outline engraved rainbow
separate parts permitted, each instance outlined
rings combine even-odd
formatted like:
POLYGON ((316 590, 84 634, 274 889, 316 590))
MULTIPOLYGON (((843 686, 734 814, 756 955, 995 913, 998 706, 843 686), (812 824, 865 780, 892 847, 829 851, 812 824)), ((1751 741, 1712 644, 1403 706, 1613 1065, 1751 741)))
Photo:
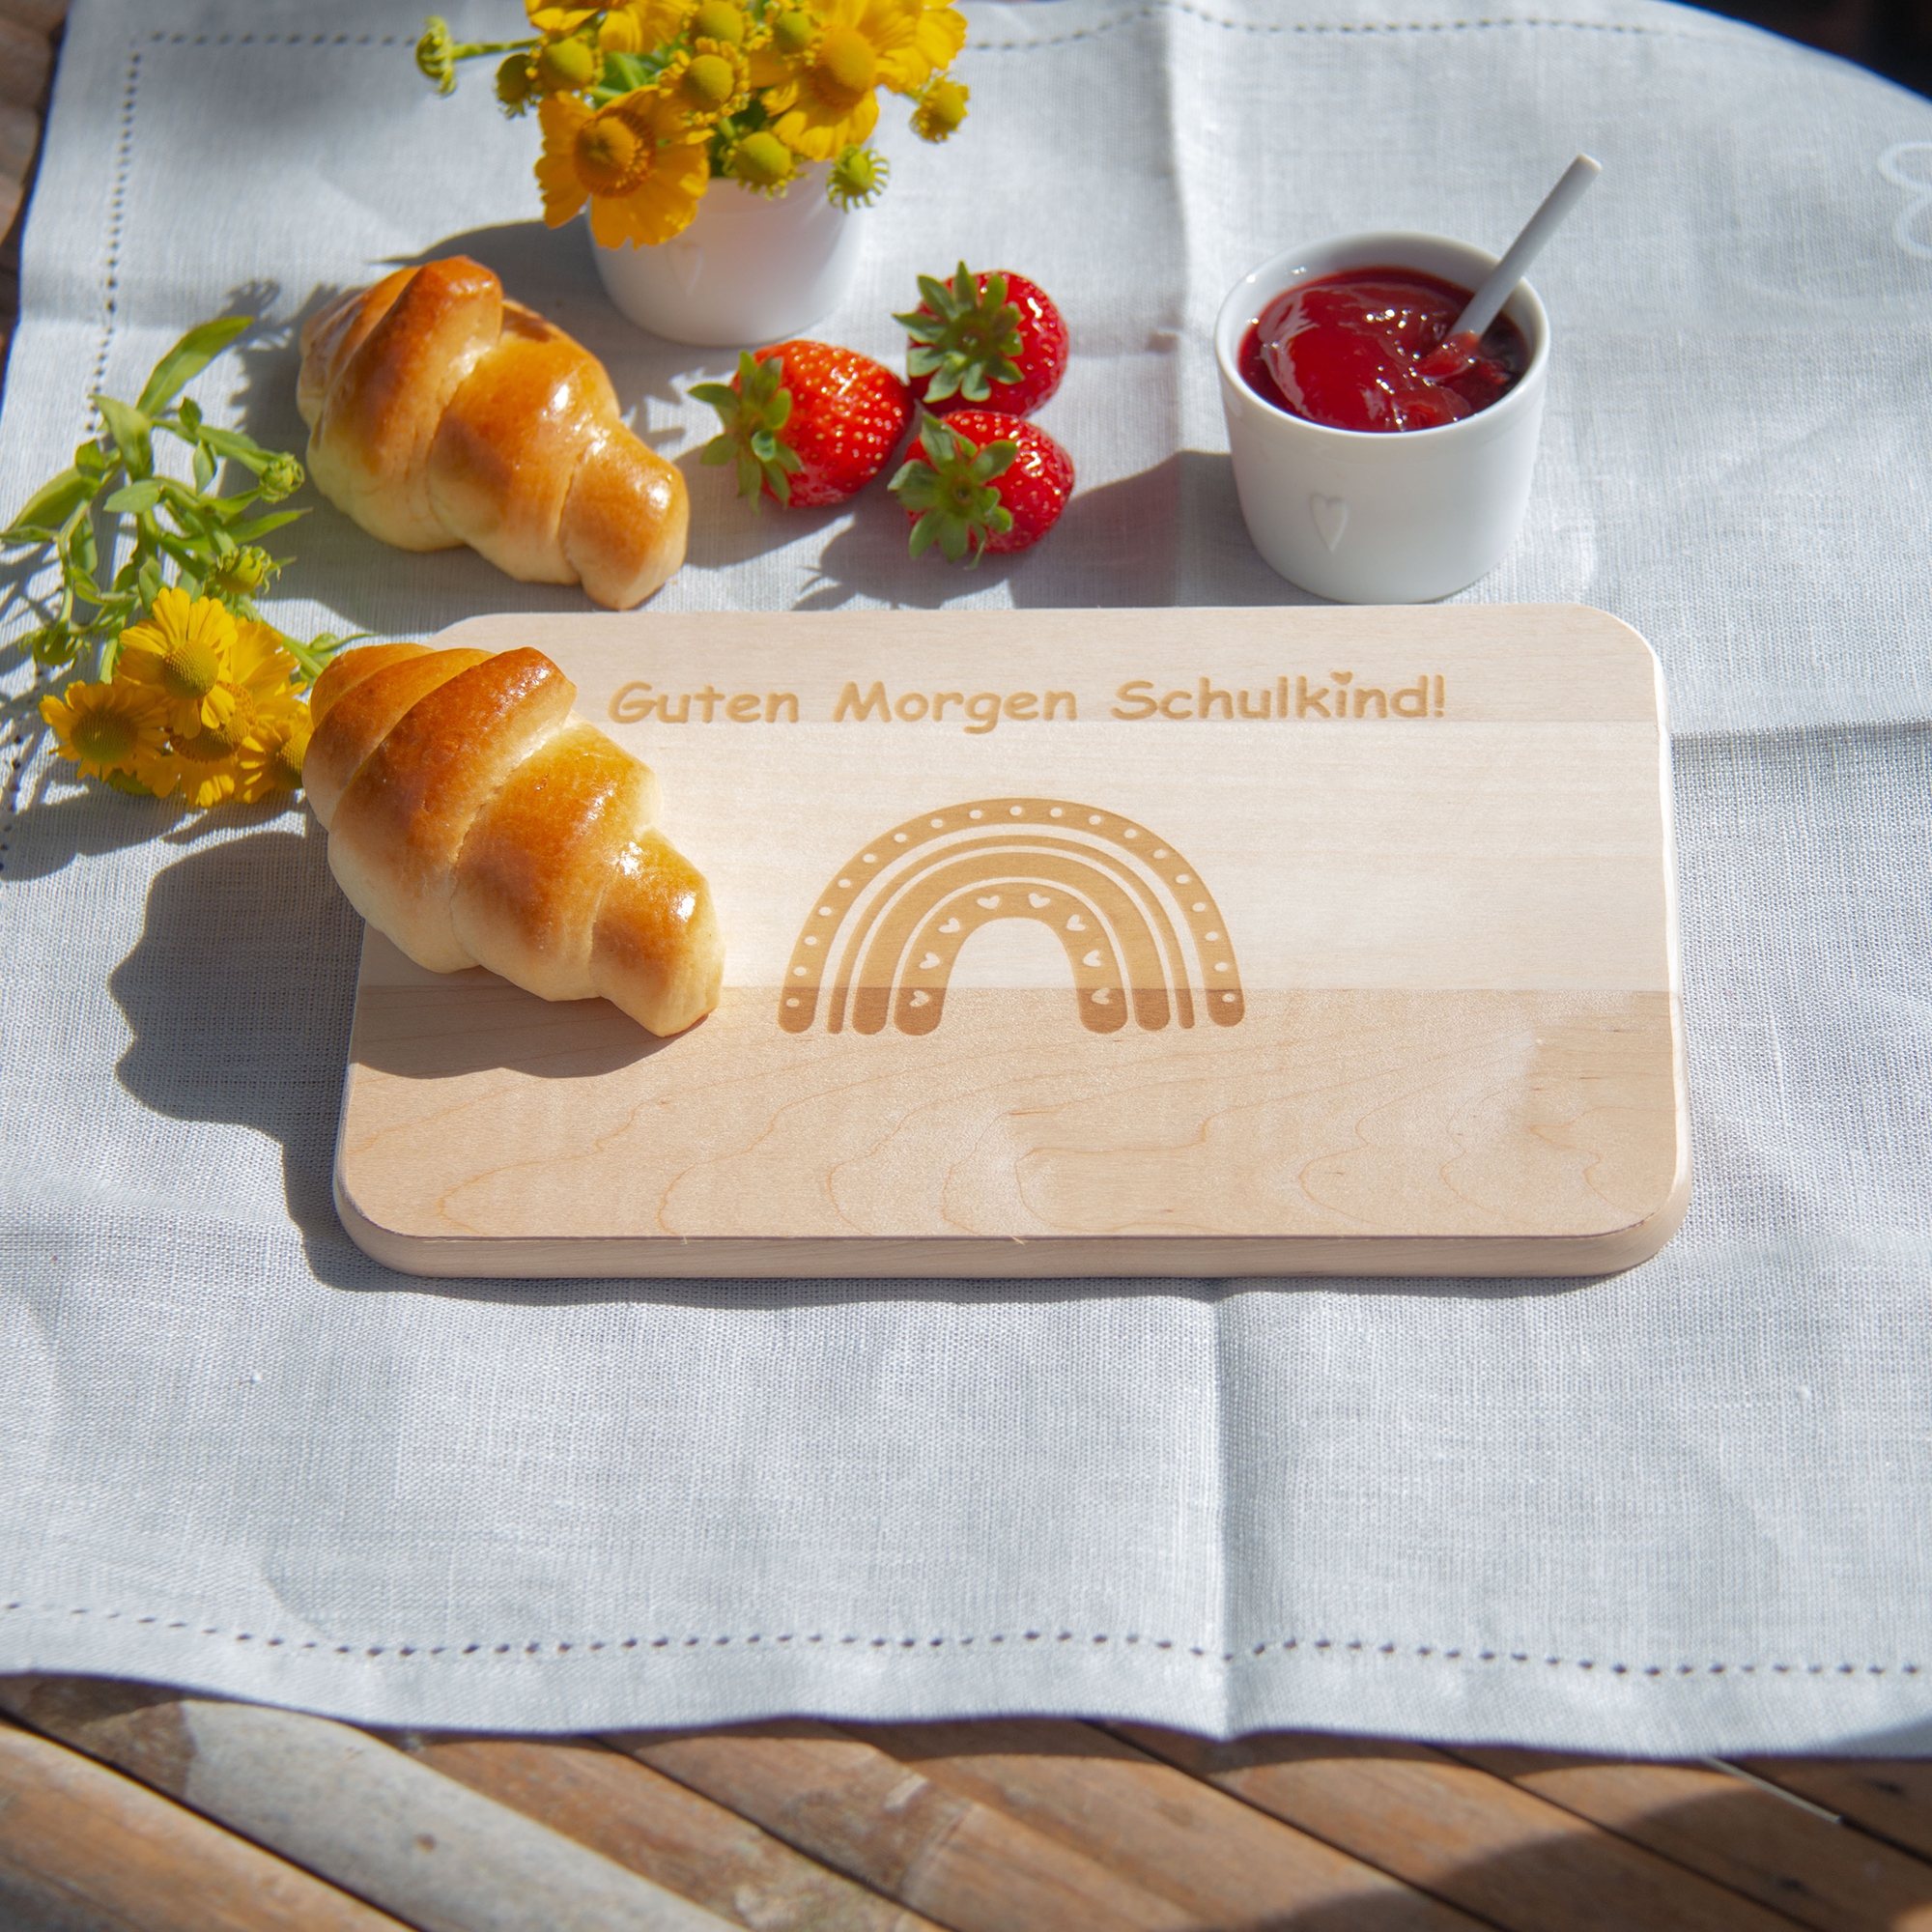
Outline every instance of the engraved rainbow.
POLYGON ((1185 858, 1143 824, 1066 800, 1004 796, 943 808, 909 819, 861 849, 813 900, 793 948, 779 1007, 779 1024, 787 1033, 808 1033, 822 1014, 828 1032, 930 1034, 940 1023, 953 965, 971 934, 1001 919, 1029 919, 1051 930, 1065 954, 1080 1024, 1096 1035, 1119 1032, 1131 1016, 1144 1031, 1197 1024, 1197 1011, 1223 1028, 1240 1023, 1245 1011, 1237 962, 1214 899, 1185 858))

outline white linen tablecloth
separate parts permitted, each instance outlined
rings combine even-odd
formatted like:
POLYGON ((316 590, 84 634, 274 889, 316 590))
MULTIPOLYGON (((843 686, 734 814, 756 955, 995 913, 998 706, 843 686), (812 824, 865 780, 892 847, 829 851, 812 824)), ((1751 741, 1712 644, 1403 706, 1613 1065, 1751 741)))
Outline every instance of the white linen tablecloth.
MULTIPOLYGON (((1290 1725, 1645 1752, 1932 1750, 1932 1285, 1927 546, 1932 521, 1932 103, 1745 28, 1647 0, 1562 0, 1552 14, 1471 18, 1426 0, 1096 0, 969 9, 973 119, 944 150, 885 120, 895 170, 854 299, 817 332, 895 358, 916 271, 1010 265, 1063 298, 1076 355, 1044 421, 1075 453, 1082 494, 1042 550, 974 576, 909 560, 893 507, 754 518, 696 457, 711 417, 682 391, 732 359, 643 338, 603 301, 581 225, 551 234, 536 218, 533 125, 500 123, 483 71, 440 101, 412 69, 412 19, 374 0, 79 0, 67 32, 0 427, 0 483, 11 508, 84 434, 89 387, 128 396, 179 330, 233 304, 277 323, 197 384, 208 409, 298 449, 290 324, 326 293, 423 254, 467 249, 604 357, 641 432, 684 463, 696 501, 690 564, 661 597, 668 609, 1289 602, 1238 523, 1208 338, 1229 283, 1280 246, 1359 227, 1420 227, 1500 246, 1577 148, 1605 160, 1605 179, 1536 271, 1558 341, 1535 501, 1520 544, 1472 599, 1591 602, 1635 624, 1662 652, 1673 702, 1698 1189, 1686 1231, 1651 1264, 1603 1282, 427 1283, 384 1272, 344 1239, 327 1193, 358 935, 300 810, 183 815, 72 784, 22 703, 8 713, 0 870, 7 989, 0 1131, 0 1665, 122 1672, 385 1721, 549 1729, 754 1718, 1074 1712, 1228 1732, 1290 1725)), ((405 557, 321 506, 293 532, 282 622, 417 636, 488 609, 579 610, 578 592, 513 584, 468 553, 405 557)), ((473 0, 452 21, 485 39, 519 25, 516 0, 473 0)))

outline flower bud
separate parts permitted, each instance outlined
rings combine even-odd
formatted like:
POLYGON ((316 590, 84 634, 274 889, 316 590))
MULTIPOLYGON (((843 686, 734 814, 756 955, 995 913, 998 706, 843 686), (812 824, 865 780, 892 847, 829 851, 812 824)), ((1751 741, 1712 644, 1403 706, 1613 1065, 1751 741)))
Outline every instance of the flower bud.
POLYGON ((913 129, 923 140, 935 143, 945 142, 966 118, 969 89, 942 74, 934 78, 920 99, 912 119, 913 129))
POLYGON ((733 151, 729 165, 731 178, 754 189, 769 190, 781 186, 791 178, 795 170, 795 158, 791 151, 769 132, 758 131, 746 136, 733 151))
POLYGON ((850 146, 838 156, 831 166, 827 185, 828 198, 845 210, 871 205, 885 186, 890 173, 890 160, 866 147, 850 146))
POLYGON ((578 92, 593 87, 602 73, 603 56, 598 47, 582 38, 574 37, 552 42, 541 50, 535 61, 535 83, 542 93, 578 92))
POLYGON ((247 595, 258 589, 277 572, 279 566, 259 547, 249 546, 217 559, 206 582, 206 588, 218 595, 247 595))
POLYGON ((690 24, 689 31, 694 39, 712 39, 735 46, 743 44, 746 28, 744 14, 729 0, 702 0, 690 24))
POLYGON ((299 462, 291 455, 279 453, 272 456, 261 472, 259 481, 264 497, 270 501, 278 501, 293 494, 301 487, 304 480, 304 471, 299 462))
POLYGON ((527 106, 534 89, 535 79, 529 59, 525 53, 515 52, 506 57, 496 70, 494 85, 497 100, 512 117, 522 113, 527 106))
POLYGON ((440 94, 448 95, 454 91, 456 71, 454 50, 446 21, 437 16, 430 16, 426 21, 426 29, 415 46, 415 63, 425 77, 435 83, 440 94))
POLYGON ((773 45, 781 56, 795 58, 803 55, 809 48, 817 32, 816 23, 809 14, 794 9, 780 15, 773 29, 773 45))

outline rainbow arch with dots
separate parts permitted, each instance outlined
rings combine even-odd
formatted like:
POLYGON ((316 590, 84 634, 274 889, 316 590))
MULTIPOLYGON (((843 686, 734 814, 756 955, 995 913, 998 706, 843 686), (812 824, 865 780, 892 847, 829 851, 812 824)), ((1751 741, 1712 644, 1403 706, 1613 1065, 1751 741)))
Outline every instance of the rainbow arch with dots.
POLYGON ((822 1019, 828 1032, 930 1034, 941 1022, 952 968, 968 937, 1003 918, 1033 920, 1054 933, 1067 960, 1079 1023, 1093 1034, 1116 1034, 1132 1019, 1143 1030, 1239 1023, 1245 1011, 1237 963, 1216 902, 1185 857, 1141 823, 1074 801, 1004 796, 942 808, 906 820, 856 853, 812 902, 788 960, 778 1016, 784 1032, 805 1034, 822 1019))

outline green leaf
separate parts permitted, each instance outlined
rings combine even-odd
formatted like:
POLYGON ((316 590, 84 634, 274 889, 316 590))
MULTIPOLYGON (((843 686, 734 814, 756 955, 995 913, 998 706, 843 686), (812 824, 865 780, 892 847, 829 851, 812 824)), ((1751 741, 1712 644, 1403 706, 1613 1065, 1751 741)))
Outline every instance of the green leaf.
POLYGON ((276 456, 276 452, 270 451, 243 433, 212 427, 204 424, 197 433, 197 440, 215 455, 236 461, 256 473, 276 456))
POLYGON ((215 461, 204 444, 197 442, 193 458, 193 478, 197 490, 206 490, 213 481, 215 473, 215 461))
POLYGON ((108 497, 102 507, 108 512, 129 514, 152 508, 162 500, 167 492, 167 479, 148 478, 125 486, 108 497))
POLYGON ((107 476, 117 466, 117 459, 98 441, 90 440, 79 445, 74 452, 74 469, 97 484, 107 476))
POLYGON ((701 453, 700 460, 701 465, 717 467, 733 461, 739 448, 732 437, 722 434, 708 440, 701 453))
POLYGON ((253 317, 226 317, 202 324, 183 336, 155 366, 134 408, 146 415, 159 411, 218 354, 253 324, 253 317))
POLYGON ((66 470, 42 487, 19 511, 5 531, 0 531, 0 542, 12 546, 51 541, 74 511, 92 496, 95 484, 76 468, 66 470))
POLYGON ((149 415, 102 393, 91 397, 105 422, 130 477, 138 480, 149 475, 153 468, 151 434, 153 425, 149 415))
POLYGON ((228 533, 242 544, 253 543, 263 534, 297 521, 308 513, 306 508, 269 514, 230 525, 228 533))

